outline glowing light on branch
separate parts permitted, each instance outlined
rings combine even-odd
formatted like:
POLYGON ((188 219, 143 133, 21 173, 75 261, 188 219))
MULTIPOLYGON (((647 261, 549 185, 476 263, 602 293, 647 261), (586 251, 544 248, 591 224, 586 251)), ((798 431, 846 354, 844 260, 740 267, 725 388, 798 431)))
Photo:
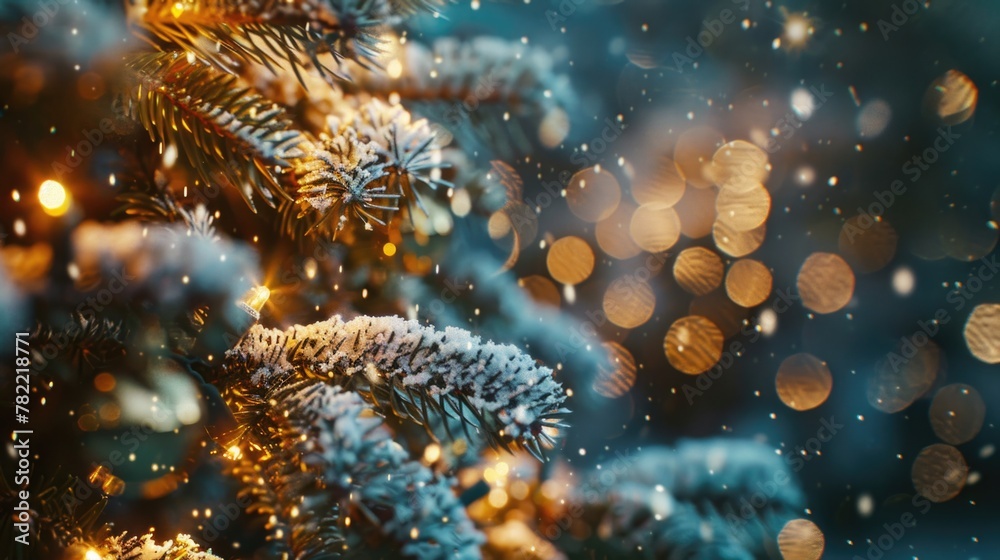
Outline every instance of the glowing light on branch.
POLYGON ((69 194, 62 184, 53 180, 46 180, 40 185, 38 193, 39 201, 43 209, 48 215, 57 217, 66 213, 70 207, 71 201, 69 194))
POLYGON ((256 320, 260 320, 260 311, 269 299, 270 295, 270 291, 267 287, 262 285, 250 289, 244 296, 242 300, 238 302, 239 307, 245 311, 256 320))

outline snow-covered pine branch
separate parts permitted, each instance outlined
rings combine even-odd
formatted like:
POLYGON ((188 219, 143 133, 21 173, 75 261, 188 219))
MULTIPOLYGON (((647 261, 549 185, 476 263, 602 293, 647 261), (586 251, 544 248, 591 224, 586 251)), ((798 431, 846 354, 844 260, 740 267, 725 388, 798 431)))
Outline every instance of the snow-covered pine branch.
POLYGON ((317 378, 359 393, 380 413, 392 413, 427 426, 432 414, 463 417, 463 427, 472 427, 493 446, 509 449, 511 442, 544 459, 544 449, 552 446, 561 424, 558 419, 569 412, 562 407, 566 395, 549 368, 537 365, 532 358, 513 346, 486 342, 464 330, 450 327, 441 331, 396 317, 358 317, 348 322, 338 316, 307 326, 296 325, 284 331, 254 325, 235 348, 227 353, 225 368, 234 413, 244 416, 267 402, 267 395, 276 387, 296 378, 317 378))
POLYGON ((289 524, 290 547, 295 558, 352 557, 357 549, 372 553, 371 546, 383 548, 385 553, 409 558, 474 560, 482 557, 479 548, 484 539, 469 519, 461 502, 452 491, 453 479, 435 475, 429 468, 408 459, 407 452, 392 440, 392 435, 359 395, 312 379, 286 384, 275 390, 268 400, 275 404, 259 427, 264 434, 257 443, 266 452, 263 470, 276 493, 281 516, 289 524))

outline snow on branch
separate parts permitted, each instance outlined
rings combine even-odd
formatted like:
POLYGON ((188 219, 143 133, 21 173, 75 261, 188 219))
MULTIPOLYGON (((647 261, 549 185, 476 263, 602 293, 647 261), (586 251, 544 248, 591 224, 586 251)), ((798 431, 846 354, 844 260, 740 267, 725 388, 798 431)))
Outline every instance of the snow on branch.
POLYGON ((243 403, 236 403, 237 415, 263 401, 271 389, 296 378, 318 378, 361 394, 379 413, 392 413, 428 426, 433 415, 462 418, 465 429, 472 427, 493 446, 509 449, 512 442, 543 459, 545 447, 551 447, 561 425, 559 418, 569 412, 561 407, 566 397, 560 384, 553 379, 551 369, 537 365, 533 359, 513 346, 486 342, 464 330, 450 327, 441 331, 396 317, 360 317, 347 321, 336 315, 329 320, 305 326, 297 325, 283 331, 254 325, 237 347, 227 353, 226 368, 233 391, 243 396, 243 403))

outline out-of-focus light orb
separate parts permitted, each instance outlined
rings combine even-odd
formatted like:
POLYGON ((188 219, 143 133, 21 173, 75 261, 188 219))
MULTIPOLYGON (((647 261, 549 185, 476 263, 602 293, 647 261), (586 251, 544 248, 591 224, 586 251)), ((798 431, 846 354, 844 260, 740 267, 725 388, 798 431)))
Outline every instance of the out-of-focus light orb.
POLYGON ((967 75, 955 69, 951 69, 933 81, 925 95, 925 106, 945 125, 957 125, 971 118, 975 111, 978 99, 978 88, 967 75))
POLYGON ((781 401, 790 408, 797 411, 805 411, 818 407, 826 401, 832 390, 833 381, 831 373, 826 363, 810 354, 800 353, 788 357, 781 364, 778 371, 775 384, 777 393, 781 401))
POLYGON ((764 337, 770 337, 776 332, 778 324, 778 315, 772 308, 765 308, 760 314, 757 321, 760 331, 764 337))
POLYGON ((518 285, 528 293, 534 301, 556 307, 560 307, 561 299, 559 290, 553 282, 544 276, 536 275, 533 275, 518 279, 518 285))
MULTIPOLYGON (((886 358, 878 361, 871 376, 868 380, 867 399, 871 406, 887 414, 892 414, 905 410, 932 387, 941 369, 941 350, 933 341, 928 340, 914 352, 910 349, 914 346, 913 341, 898 343, 886 358)), ((921 337, 916 337, 916 341, 923 341, 921 337)))
POLYGON ((386 72, 389 77, 393 79, 399 78, 403 72, 403 67, 401 61, 397 59, 394 59, 388 63, 386 67, 386 72))
POLYGON ((881 269, 890 263, 896 252, 899 236, 895 229, 886 219, 874 219, 870 216, 862 214, 846 220, 842 227, 838 241, 839 252, 852 267, 860 273, 870 273, 881 269))
POLYGON ((785 21, 783 39, 785 40, 786 48, 802 48, 814 32, 814 28, 810 19, 803 13, 795 13, 788 15, 785 21))
POLYGON ((724 266, 720 257, 711 250, 701 247, 692 247, 681 251, 674 264, 673 273, 675 279, 680 287, 687 292, 697 296, 708 294, 721 284, 724 274, 724 266))
POLYGON ((867 493, 859 495, 857 502, 857 507, 859 515, 865 518, 870 517, 874 510, 874 500, 871 494, 867 493))
POLYGON ((825 539, 821 530, 812 522, 806 519, 793 519, 786 523, 777 537, 778 546, 783 560, 820 560, 825 546, 825 539))
POLYGON ((679 165, 672 159, 663 154, 652 161, 643 163, 632 184, 631 195, 640 205, 651 204, 661 204, 668 207, 672 207, 678 203, 686 191, 686 181, 679 165))
POLYGON ((548 112, 542 120, 539 126, 539 137, 544 146, 551 148, 556 148, 563 142, 569 133, 570 129, 570 119, 566 112, 562 109, 557 107, 548 112))
POLYGON ((814 181, 816 177, 815 170, 809 166, 800 166, 795 172, 794 178, 797 184, 804 187, 811 185, 814 181))
POLYGON ((464 217, 470 213, 472 208, 472 200, 467 190, 463 189, 458 189, 451 198, 451 211, 458 217, 464 217))
POLYGON ((763 242, 766 234, 766 223, 752 230, 744 232, 737 231, 723 222, 715 221, 712 230, 713 238, 719 250, 733 257, 743 257, 757 250, 763 242))
POLYGON ((91 549, 86 552, 84 559, 86 560, 102 560, 102 556, 95 550, 91 549))
POLYGON ((70 206, 70 197, 64 186, 60 183, 54 180, 46 180, 39 186, 38 197, 43 210, 48 215, 57 217, 66 213, 70 206))
POLYGON ((664 340, 664 350, 669 363, 677 370, 690 375, 697 375, 712 368, 721 358, 724 339, 723 333, 719 329, 711 320, 701 316, 688 316, 677 320, 670 327, 664 340))
POLYGON ((979 434, 984 423, 986 414, 985 403, 976 389, 971 386, 963 384, 953 384, 944 387, 938 391, 933 400, 929 412, 932 429, 939 438, 947 443, 954 445, 959 445, 972 440, 979 434))
POLYGON ((890 105, 882 99, 876 99, 865 104, 858 115, 856 121, 856 128, 860 136, 864 138, 875 138, 882 134, 888 126, 891 119, 892 111, 890 105))
POLYGON ((816 108, 815 99, 813 95, 808 89, 799 87, 792 91, 790 102, 791 107, 795 114, 802 120, 808 120, 812 115, 816 108))
POLYGON ((757 184, 765 182, 768 177, 770 170, 768 155, 763 149, 749 142, 742 140, 735 140, 724 145, 713 154, 711 171, 715 182, 720 188, 742 192, 754 189, 757 184))
POLYGON ((773 284, 773 278, 768 268, 762 262, 751 259, 741 259, 732 264, 725 278, 725 287, 727 295, 733 302, 742 307, 749 308, 763 303, 770 294, 773 284))
POLYGON ((968 476, 969 468, 961 452, 953 446, 944 444, 933 444, 923 449, 914 461, 911 471, 911 478, 915 489, 922 495, 933 502, 939 503, 947 501, 957 496, 965 485, 968 476))
POLYGON ((913 291, 915 287, 915 276, 912 270, 908 267, 899 267, 893 274, 892 281, 892 288, 897 294, 904 297, 910 295, 913 291))
POLYGON ((595 223, 611 216, 617 208, 621 199, 621 188, 616 178, 608 172, 596 167, 583 170, 575 174, 571 179, 565 190, 566 201, 574 215, 586 222, 595 223))
POLYGON ((1000 304, 992 303, 976 305, 968 319, 963 332, 966 343, 971 353, 982 362, 989 364, 1000 363, 1000 304))
POLYGON ((835 312, 846 306, 852 298, 855 285, 855 279, 852 268, 837 254, 817 252, 809 256, 803 264, 797 278, 797 285, 803 305, 816 313, 827 314, 835 312))
POLYGON ((716 220, 738 232, 744 232, 752 230, 764 224, 771 210, 771 200, 770 195, 764 185, 758 183, 750 189, 738 192, 730 189, 723 189, 719 194, 716 200, 716 220))
POLYGON ((614 342, 607 342, 602 344, 607 352, 607 363, 598 366, 598 374, 593 383, 594 391, 607 398, 614 399, 625 395, 634 385, 636 378, 636 363, 632 354, 621 344, 614 342))
POLYGON ((698 189, 706 189, 712 187, 713 183, 711 175, 712 158, 715 153, 725 142, 724 136, 717 130, 704 126, 697 126, 683 132, 678 138, 674 150, 674 160, 679 168, 682 175, 687 181, 689 185, 698 189))
POLYGON ((548 252, 546 262, 549 273, 558 282, 569 285, 579 284, 588 278, 594 270, 595 256, 592 249, 586 241, 576 236, 568 236, 554 242, 548 252))
POLYGON ((677 212, 672 208, 657 203, 640 206, 633 214, 629 228, 630 236, 637 246, 650 253, 656 253, 668 250, 678 241, 681 234, 681 223, 677 212))
POLYGON ((610 284, 605 292, 603 299, 603 309, 608 319, 613 323, 623 328, 635 328, 642 325, 652 317, 654 311, 656 298, 653 290, 646 282, 626 276, 617 279, 610 284))

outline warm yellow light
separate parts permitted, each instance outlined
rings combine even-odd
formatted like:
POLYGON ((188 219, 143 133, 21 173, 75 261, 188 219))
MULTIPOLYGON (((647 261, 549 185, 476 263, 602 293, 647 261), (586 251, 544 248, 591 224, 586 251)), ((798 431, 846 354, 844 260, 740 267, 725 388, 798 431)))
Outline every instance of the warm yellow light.
POLYGON ((441 446, 435 443, 431 443, 425 448, 423 456, 424 462, 428 464, 432 464, 436 462, 441 456, 441 446))
POLYGON ((789 44, 789 47, 798 47, 803 45, 813 33, 813 29, 811 20, 801 14, 790 14, 786 19, 784 27, 784 37, 789 44))
POLYGON ((90 549, 85 554, 84 560, 101 560, 100 554, 96 550, 90 549))
POLYGON ((70 197, 64 186, 58 182, 53 180, 46 180, 39 186, 38 197, 41 205, 44 211, 51 216, 60 216, 66 213, 70 205, 70 197))
POLYGON ((391 256, 395 255, 397 249, 394 243, 388 242, 383 246, 383 251, 386 256, 391 256))
POLYGON ((245 311, 256 320, 260 320, 260 311, 269 299, 270 291, 266 286, 261 285, 250 289, 244 296, 242 300, 238 302, 239 307, 245 311))
POLYGON ((487 499, 491 506, 498 509, 504 507, 508 501, 508 496, 505 490, 498 488, 493 488, 490 492, 487 499))
POLYGON ((403 66, 399 59, 394 59, 388 63, 386 67, 386 72, 389 77, 393 79, 396 79, 400 77, 403 71, 403 66))
POLYGON ((241 450, 238 446, 234 445, 229 448, 225 454, 226 457, 233 460, 238 460, 243 455, 241 450))

